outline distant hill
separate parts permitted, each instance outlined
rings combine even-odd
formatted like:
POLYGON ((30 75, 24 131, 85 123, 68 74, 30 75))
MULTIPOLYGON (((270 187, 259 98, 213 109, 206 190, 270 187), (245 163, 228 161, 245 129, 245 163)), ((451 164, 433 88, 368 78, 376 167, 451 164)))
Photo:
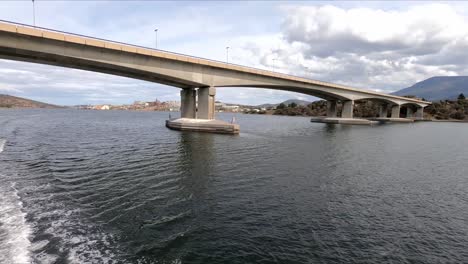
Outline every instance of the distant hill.
POLYGON ((453 100, 457 98, 459 94, 463 93, 466 97, 468 94, 468 76, 441 76, 439 77, 433 77, 417 83, 412 86, 398 91, 392 94, 401 96, 408 95, 413 95, 431 101, 435 101, 449 99, 453 100))
POLYGON ((46 108, 50 109, 57 108, 63 108, 60 106, 58 106, 27 99, 8 95, 0 94, 0 108, 46 108))
MULTIPOLYGON (((306 106, 312 102, 296 99, 290 99, 282 102, 280 102, 286 105, 288 105, 292 103, 296 103, 297 105, 306 106)), ((255 107, 259 108, 264 108, 275 107, 281 103, 276 103, 278 104, 262 104, 255 107)))

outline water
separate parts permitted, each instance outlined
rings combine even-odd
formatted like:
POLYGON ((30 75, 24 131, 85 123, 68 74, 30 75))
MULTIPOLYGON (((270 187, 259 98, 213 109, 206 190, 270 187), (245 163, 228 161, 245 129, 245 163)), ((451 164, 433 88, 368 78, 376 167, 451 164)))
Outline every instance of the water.
MULTIPOLYGON (((236 115, 241 127, 240 136, 189 133, 167 130, 163 124, 169 113, 59 110, 0 110, 0 246, 0 263, 331 263, 468 263, 468 125, 456 123, 423 123, 374 126, 347 126, 310 123, 308 118, 249 115, 236 115)), ((220 119, 230 120, 232 116, 225 114, 220 119)))

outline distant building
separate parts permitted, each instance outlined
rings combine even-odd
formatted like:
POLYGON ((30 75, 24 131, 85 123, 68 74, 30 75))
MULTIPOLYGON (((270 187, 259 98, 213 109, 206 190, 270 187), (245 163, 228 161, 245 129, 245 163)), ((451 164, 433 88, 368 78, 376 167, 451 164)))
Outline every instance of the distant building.
MULTIPOLYGON (((125 110, 148 111, 179 111, 180 107, 180 101, 170 101, 162 102, 157 99, 153 102, 136 101, 132 104, 128 105, 99 105, 89 106, 89 109, 102 110, 125 110)), ((80 109, 87 109, 86 106, 76 106, 80 109)))
POLYGON ((216 101, 218 102, 215 102, 215 108, 222 108, 226 105, 224 103, 220 102, 216 101))
POLYGON ((237 105, 225 105, 224 108, 225 111, 238 112, 240 107, 237 105))
POLYGON ((110 105, 97 105, 92 108, 95 110, 110 110, 110 105))
POLYGON ((175 109, 179 109, 181 105, 180 101, 168 101, 165 103, 167 103, 169 107, 175 109))
POLYGON ((217 101, 219 102, 215 102, 215 110, 217 110, 219 112, 225 112, 223 111, 230 112, 238 112, 240 109, 241 108, 237 105, 228 105, 224 103, 217 101))

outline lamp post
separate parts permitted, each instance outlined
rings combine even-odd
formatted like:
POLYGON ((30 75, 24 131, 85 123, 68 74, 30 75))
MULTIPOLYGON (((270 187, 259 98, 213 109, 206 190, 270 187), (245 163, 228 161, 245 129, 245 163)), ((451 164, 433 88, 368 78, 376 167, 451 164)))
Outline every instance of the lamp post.
POLYGON ((158 36, 157 32, 158 34, 158 30, 157 28, 154 30, 155 34, 155 48, 158 49, 158 36))
POLYGON ((226 49, 226 62, 229 63, 229 48, 231 47, 227 46, 226 49))
POLYGON ((34 0, 32 0, 33 8, 33 25, 35 28, 36 23, 35 25, 35 4, 34 0))

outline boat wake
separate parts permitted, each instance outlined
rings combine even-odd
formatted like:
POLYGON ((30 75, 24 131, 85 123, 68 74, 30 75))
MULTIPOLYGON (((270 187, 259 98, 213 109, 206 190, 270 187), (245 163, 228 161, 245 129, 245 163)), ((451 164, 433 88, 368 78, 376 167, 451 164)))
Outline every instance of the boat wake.
POLYGON ((3 152, 6 141, 5 139, 0 139, 0 153, 2 153, 3 152))
MULTIPOLYGON (((14 183, 7 185, 2 184, 0 187, 0 263, 10 263, 14 264, 31 263, 30 253, 29 248, 31 244, 29 238, 32 232, 32 229, 26 221, 26 213, 23 212, 23 206, 14 183)), ((1 179, 4 175, 0 175, 1 179)))
MULTIPOLYGON (((29 239, 32 229, 26 221, 26 213, 23 212, 23 205, 18 194, 18 191, 15 187, 15 183, 9 183, 3 179, 5 179, 4 175, 0 174, 0 180, 2 180, 2 184, 0 186, 0 263, 10 263, 15 264, 30 263, 31 261, 29 248, 31 244, 29 239)), ((5 139, 0 139, 0 153, 3 152, 6 141, 5 139)))

